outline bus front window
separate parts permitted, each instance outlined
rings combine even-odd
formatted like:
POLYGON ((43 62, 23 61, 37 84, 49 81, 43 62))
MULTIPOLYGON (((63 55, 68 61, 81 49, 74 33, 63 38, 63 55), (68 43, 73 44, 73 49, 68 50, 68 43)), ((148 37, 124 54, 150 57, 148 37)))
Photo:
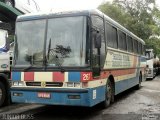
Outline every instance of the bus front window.
POLYGON ((45 62, 48 67, 55 67, 64 66, 68 67, 81 66, 88 66, 88 61, 86 58, 86 51, 90 48, 86 47, 87 27, 87 18, 83 16, 77 16, 75 17, 66 17, 54 18, 48 19, 48 23, 47 20, 37 20, 18 22, 16 26, 16 34, 17 38, 15 46, 15 64, 19 66, 43 66, 45 62), (85 49, 88 48, 87 50, 85 49), (45 54, 45 59, 44 57, 45 54))
POLYGON ((19 22, 16 24, 16 37, 17 35, 16 46, 15 53, 16 65, 25 66, 35 65, 42 66, 43 62, 44 41, 45 31, 46 20, 35 20, 31 21, 27 21, 19 22))
POLYGON ((79 17, 69 17, 57 18, 49 19, 48 21, 47 40, 47 48, 46 52, 48 61, 48 66, 86 66, 85 58, 86 54, 86 31, 87 27, 86 22, 86 17, 82 16, 77 16, 79 17))

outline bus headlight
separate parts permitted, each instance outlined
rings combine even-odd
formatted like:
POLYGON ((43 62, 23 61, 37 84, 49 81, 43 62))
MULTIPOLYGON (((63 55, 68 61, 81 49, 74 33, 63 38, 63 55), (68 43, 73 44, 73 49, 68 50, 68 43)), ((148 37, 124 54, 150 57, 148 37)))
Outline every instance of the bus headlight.
POLYGON ((80 88, 81 86, 81 84, 79 83, 74 83, 74 87, 80 88))
POLYGON ((21 80, 18 84, 18 86, 24 86, 24 82, 22 81, 21 80))
POLYGON ((14 81, 13 83, 12 81, 12 86, 24 86, 24 82, 22 81, 14 81))
POLYGON ((68 82, 67 84, 66 82, 66 87, 73 87, 80 88, 81 87, 81 83, 68 82))
POLYGON ((74 83, 70 82, 68 84, 67 82, 67 87, 74 87, 74 83))
POLYGON ((18 86, 18 82, 16 81, 17 82, 12 82, 12 86, 18 86))

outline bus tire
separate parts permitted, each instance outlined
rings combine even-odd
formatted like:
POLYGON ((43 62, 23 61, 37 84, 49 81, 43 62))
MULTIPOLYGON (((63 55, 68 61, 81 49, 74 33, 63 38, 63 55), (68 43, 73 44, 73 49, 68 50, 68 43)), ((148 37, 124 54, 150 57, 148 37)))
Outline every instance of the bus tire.
POLYGON ((107 108, 113 101, 114 103, 114 88, 113 84, 109 78, 107 81, 105 95, 105 102, 104 100, 101 104, 102 108, 107 108))
POLYGON ((6 96, 6 90, 4 85, 0 80, 0 107, 4 104, 6 96))
POLYGON ((139 82, 137 86, 136 84, 136 88, 135 86, 136 90, 137 90, 141 88, 142 77, 141 72, 139 76, 139 82))

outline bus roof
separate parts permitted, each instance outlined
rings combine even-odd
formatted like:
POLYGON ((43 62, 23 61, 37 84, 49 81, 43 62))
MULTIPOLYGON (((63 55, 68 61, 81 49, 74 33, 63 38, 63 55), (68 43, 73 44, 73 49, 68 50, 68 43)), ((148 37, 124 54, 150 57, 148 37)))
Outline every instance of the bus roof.
POLYGON ((74 11, 76 10, 72 11, 59 11, 55 12, 43 13, 39 12, 41 13, 34 13, 19 16, 18 15, 17 22, 24 21, 28 21, 32 20, 43 19, 55 17, 66 16, 74 16, 85 15, 89 16, 93 14, 96 15, 100 15, 98 16, 104 17, 105 20, 115 27, 121 30, 133 38, 137 40, 143 44, 145 44, 145 42, 140 38, 128 30, 117 22, 97 9, 93 9, 89 10, 84 10, 74 11))
POLYGON ((78 15, 76 16, 83 15, 89 15, 90 11, 91 10, 84 10, 80 11, 64 11, 50 12, 46 13, 42 12, 35 13, 31 13, 23 15, 17 17, 17 21, 19 22, 20 21, 24 21, 33 20, 47 18, 57 17, 64 16, 74 16, 78 15))

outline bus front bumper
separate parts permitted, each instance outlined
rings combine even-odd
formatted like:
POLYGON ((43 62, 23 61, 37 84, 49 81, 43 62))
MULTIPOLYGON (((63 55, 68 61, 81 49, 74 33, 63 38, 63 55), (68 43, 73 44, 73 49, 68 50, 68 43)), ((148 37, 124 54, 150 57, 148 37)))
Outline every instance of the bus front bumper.
POLYGON ((101 86, 101 87, 85 89, 80 89, 62 88, 30 88, 12 87, 11 90, 11 96, 12 102, 19 103, 34 103, 52 105, 59 105, 78 106, 84 106, 91 107, 105 100, 105 86, 101 86), (42 94, 40 97, 39 94, 42 94), (48 95, 43 95, 43 94, 47 94, 48 95))

